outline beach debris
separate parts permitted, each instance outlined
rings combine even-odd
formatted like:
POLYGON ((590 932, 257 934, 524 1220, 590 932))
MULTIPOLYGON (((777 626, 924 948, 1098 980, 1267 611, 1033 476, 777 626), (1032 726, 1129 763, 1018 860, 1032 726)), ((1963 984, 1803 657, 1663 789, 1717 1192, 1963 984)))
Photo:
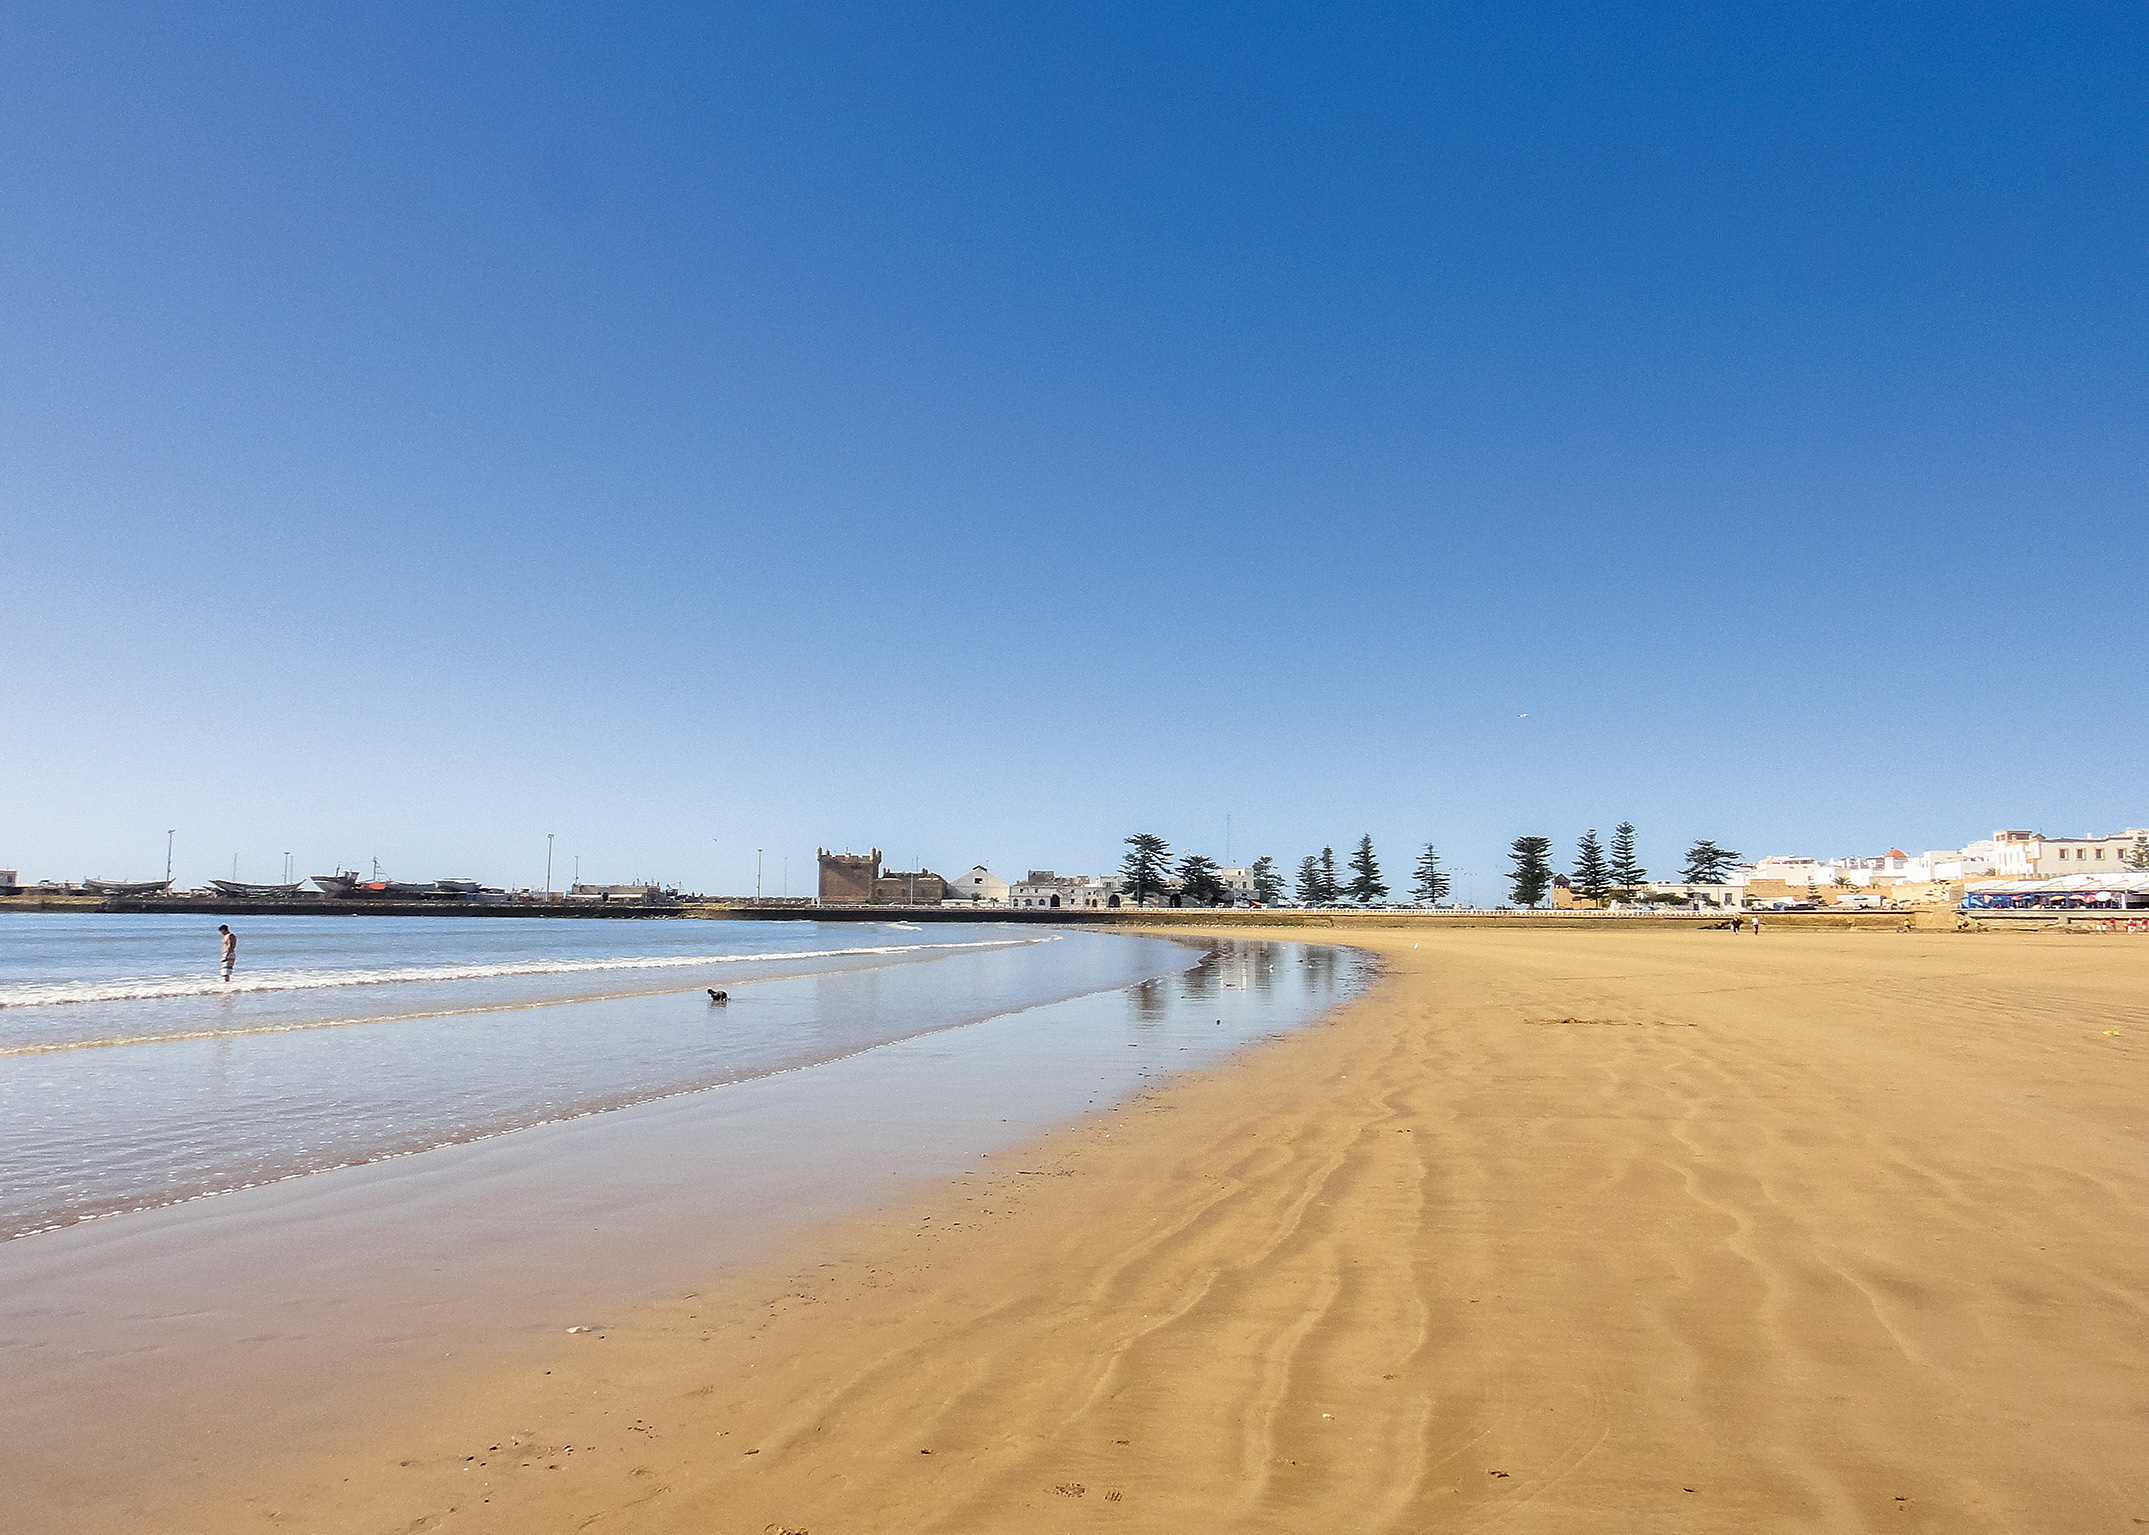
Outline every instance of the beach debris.
POLYGON ((1490 1477, 1498 1478, 1508 1478, 1511 1474, 1503 1470, 1492 1470, 1487 1473, 1490 1477))
POLYGON ((1086 1489, 1082 1483, 1064 1483, 1055 1485, 1054 1491, 1062 1496, 1079 1497, 1085 1495, 1086 1489))

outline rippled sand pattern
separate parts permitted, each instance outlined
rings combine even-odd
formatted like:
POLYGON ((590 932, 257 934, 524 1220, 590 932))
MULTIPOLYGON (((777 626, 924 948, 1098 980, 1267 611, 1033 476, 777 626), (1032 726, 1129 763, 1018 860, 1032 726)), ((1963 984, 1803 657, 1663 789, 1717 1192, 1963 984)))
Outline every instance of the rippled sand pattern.
POLYGON ((2119 1531, 2149 1520, 2149 1164, 2144 1151, 2149 942, 2113 936, 1472 932, 1363 938, 1388 956, 1388 979, 1329 1025, 1262 1046, 1241 1065, 1162 1090, 957 1183, 927 1205, 829 1233, 783 1267, 562 1339, 538 1372, 464 1381, 338 1461, 264 1475, 249 1508, 300 1528, 766 1532, 933 1531, 2119 1531))

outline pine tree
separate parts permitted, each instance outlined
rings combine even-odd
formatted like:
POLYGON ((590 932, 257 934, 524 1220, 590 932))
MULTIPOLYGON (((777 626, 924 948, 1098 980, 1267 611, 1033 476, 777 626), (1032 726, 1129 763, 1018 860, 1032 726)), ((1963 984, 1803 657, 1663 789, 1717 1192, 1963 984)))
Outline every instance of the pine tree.
POLYGON ((1572 883, 1577 894, 1589 900, 1601 900, 1611 886, 1610 866, 1594 828, 1587 831, 1579 842, 1572 883))
POLYGON ((1228 893, 1218 874, 1218 864, 1204 855, 1190 854, 1181 859, 1177 872, 1181 882, 1180 896, 1185 904, 1212 907, 1218 904, 1228 893))
POLYGON ((1413 895, 1419 903, 1436 905, 1446 899, 1452 887, 1451 877, 1440 869, 1438 855, 1433 844, 1428 843, 1417 861, 1414 870, 1415 881, 1413 895))
POLYGON ((1297 875, 1296 888, 1297 897, 1302 905, 1313 906, 1321 904, 1322 900, 1321 874, 1318 855, 1307 855, 1302 861, 1297 875))
POLYGON ((1125 881, 1128 895, 1136 905, 1145 905, 1149 900, 1163 892, 1167 869, 1168 845, 1162 838, 1149 834, 1137 834, 1124 840, 1130 849, 1122 864, 1121 874, 1125 881))
POLYGON ((1320 856, 1321 900, 1323 904, 1334 904, 1340 899, 1341 889, 1337 877, 1335 858, 1332 847, 1324 847, 1320 856))
POLYGON ((1511 879, 1513 901, 1518 905, 1534 907, 1542 903, 1551 887, 1553 872, 1550 861, 1550 839, 1540 836, 1522 836, 1511 844, 1511 860, 1515 866, 1511 879))
POLYGON ((1719 885, 1726 884, 1729 873, 1741 856, 1738 852, 1718 849, 1712 840, 1704 839, 1694 843, 1687 854, 1683 877, 1685 883, 1719 885))
POLYGON ((1382 882, 1370 834, 1365 834, 1350 861, 1354 876, 1344 893, 1362 905, 1369 905, 1386 897, 1390 889, 1382 882))
POLYGON ((1635 829, 1632 823, 1622 822, 1616 827, 1610 850, 1610 865, 1611 883, 1617 889, 1631 893, 1647 882, 1647 870, 1639 864, 1635 844, 1635 829))
POLYGON ((1253 900, 1264 906, 1274 906, 1285 890, 1284 880, 1276 871, 1273 857, 1263 856, 1248 867, 1253 900))

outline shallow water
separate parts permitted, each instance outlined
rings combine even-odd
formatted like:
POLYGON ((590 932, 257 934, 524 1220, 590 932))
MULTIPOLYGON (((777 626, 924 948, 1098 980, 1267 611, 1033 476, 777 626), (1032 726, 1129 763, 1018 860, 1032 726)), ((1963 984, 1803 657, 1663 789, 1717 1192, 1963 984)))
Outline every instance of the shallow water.
POLYGON ((627 920, 276 917, 240 922, 242 967, 229 989, 200 963, 215 956, 215 924, 198 917, 49 914, 8 918, 0 938, 0 1238, 411 1152, 830 1061, 896 1039, 1146 980, 1193 963, 1188 949, 1157 940, 980 923, 906 929, 888 925, 627 920), (711 1005, 710 986, 731 992, 729 1004, 711 1005))
MULTIPOLYGON (((1138 1090, 1315 1019, 1371 979, 1364 957, 1327 946, 1226 938, 1195 945, 1085 933, 1034 946, 877 965, 867 971, 774 978, 740 990, 776 999, 734 1044, 779 1049, 847 1037, 875 1018, 908 1034, 831 1058, 426 1151, 48 1230, 0 1245, 0 1421, 30 1535, 86 1528, 120 1507, 123 1527, 157 1528, 140 1510, 226 1474, 236 1455, 306 1453, 410 1402, 443 1372, 507 1358, 678 1285, 702 1283, 830 1219, 909 1199, 922 1180, 973 1170, 1060 1122, 1113 1109, 1138 1090), (997 1006, 1056 970, 1067 984, 1116 964, 1151 973, 1136 981, 1015 1007, 997 1006), (960 1024, 959 1000, 987 1010, 960 1024)), ((691 1059, 675 996, 648 994, 519 1011, 572 1038, 604 1038, 612 1020, 674 1045, 659 1058, 691 1059)), ((267 1067, 252 1098, 231 1100, 231 1121, 241 1128, 280 1111, 267 1067)), ((158 1057, 126 1046, 14 1058, 18 1063, 158 1057)), ((394 1026, 301 1032, 300 1040, 395 1039, 394 1026)), ((281 1079, 295 1104, 311 1103, 304 1080, 281 1079)), ((608 1044, 606 1062, 633 1062, 641 1050, 608 1044)), ((250 1052, 265 1035, 208 1046, 250 1052)), ((489 1047, 468 1052, 480 1067, 504 1054, 489 1047)))

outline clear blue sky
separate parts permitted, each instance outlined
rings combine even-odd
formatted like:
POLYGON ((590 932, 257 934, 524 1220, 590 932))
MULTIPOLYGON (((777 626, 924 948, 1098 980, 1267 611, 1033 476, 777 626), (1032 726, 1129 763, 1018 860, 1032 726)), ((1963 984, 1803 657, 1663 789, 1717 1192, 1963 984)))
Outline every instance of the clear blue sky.
POLYGON ((1754 854, 1950 846, 2003 825, 2081 833, 2149 821, 2145 692, 2145 19, 2140 7, 1162 6, 121 6, 16 7, 0 76, 0 861, 32 878, 159 873, 170 826, 183 879, 381 860, 397 876, 540 882, 547 832, 588 877, 750 888, 756 846, 803 891, 817 842, 954 868, 1102 870, 1136 829, 1215 855, 1297 857, 1371 831, 1397 876, 1424 839, 1488 874, 1511 838, 1635 822, 1660 873, 1696 835, 1754 854))

